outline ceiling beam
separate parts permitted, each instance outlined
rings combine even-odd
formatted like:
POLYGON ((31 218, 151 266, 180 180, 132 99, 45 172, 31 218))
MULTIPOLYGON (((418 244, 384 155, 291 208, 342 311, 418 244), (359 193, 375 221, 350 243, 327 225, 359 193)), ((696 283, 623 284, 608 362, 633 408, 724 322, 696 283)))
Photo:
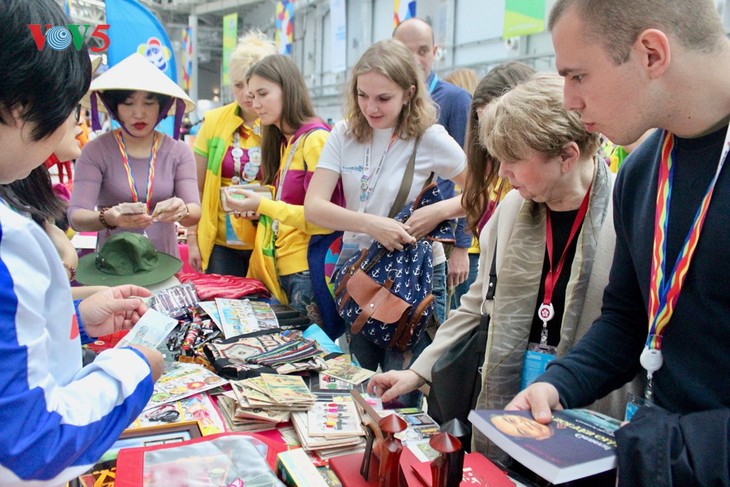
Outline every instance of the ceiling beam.
POLYGON ((261 3, 265 3, 269 0, 212 0, 193 7, 191 13, 197 15, 212 14, 226 12, 239 7, 243 7, 261 3))

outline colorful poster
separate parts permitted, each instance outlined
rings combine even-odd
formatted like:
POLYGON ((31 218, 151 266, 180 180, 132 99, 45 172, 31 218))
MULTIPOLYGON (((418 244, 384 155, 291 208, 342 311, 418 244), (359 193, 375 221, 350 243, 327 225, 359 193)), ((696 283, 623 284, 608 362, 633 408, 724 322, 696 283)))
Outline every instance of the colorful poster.
POLYGON ((545 31, 545 0, 532 0, 528 2, 521 0, 505 0, 505 5, 504 30, 503 39, 539 33, 545 31))
POLYGON ((397 27, 401 22, 405 20, 416 16, 416 0, 394 0, 394 21, 393 28, 397 27))
POLYGON ((347 66, 346 58, 347 52, 346 10, 346 0, 330 0, 331 54, 331 70, 334 72, 341 72, 346 70, 347 66))
POLYGON ((183 56, 182 71, 183 77, 182 86, 185 91, 189 93, 191 86, 191 82, 193 54, 192 38, 191 27, 187 27, 182 30, 182 45, 183 47, 182 52, 183 56))
POLYGON ((294 0, 278 0, 276 7, 275 32, 275 40, 278 54, 292 55, 294 17, 294 0))
POLYGON ((223 48, 221 68, 221 86, 226 87, 230 86, 229 69, 229 64, 231 55, 236 46, 237 42, 238 13, 231 13, 223 17, 223 37, 222 42, 223 48))

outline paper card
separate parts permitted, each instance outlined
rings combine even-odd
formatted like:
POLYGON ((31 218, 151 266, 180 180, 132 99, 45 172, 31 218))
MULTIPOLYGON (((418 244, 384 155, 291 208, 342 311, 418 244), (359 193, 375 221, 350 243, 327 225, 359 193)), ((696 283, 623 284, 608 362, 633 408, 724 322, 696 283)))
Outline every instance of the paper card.
POLYGON ((376 373, 375 372, 352 365, 352 364, 335 359, 330 359, 325 362, 327 366, 326 375, 328 375, 352 384, 358 384, 366 380, 376 373))
POLYGON ((199 365, 172 362, 165 365, 162 376, 155 384, 152 396, 145 408, 145 410, 167 403, 176 401, 214 388, 229 383, 220 377, 199 365))
POLYGON ((197 303, 201 309, 209 316, 218 327, 221 331, 223 329, 221 325, 221 318, 218 309, 218 307, 215 301, 201 301, 197 303))
POLYGON ((129 345, 140 345, 151 349, 155 349, 164 341, 167 336, 177 324, 177 320, 169 317, 153 309, 148 309, 147 311, 124 338, 117 343, 116 348, 125 347, 129 345))

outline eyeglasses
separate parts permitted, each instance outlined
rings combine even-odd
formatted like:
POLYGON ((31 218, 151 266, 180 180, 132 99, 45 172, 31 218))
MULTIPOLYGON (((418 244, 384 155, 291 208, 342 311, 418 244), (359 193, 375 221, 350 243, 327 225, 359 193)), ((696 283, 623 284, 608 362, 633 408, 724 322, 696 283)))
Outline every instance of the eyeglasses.
POLYGON ((81 111, 81 104, 78 104, 75 110, 74 115, 76 122, 78 122, 80 121, 81 111))

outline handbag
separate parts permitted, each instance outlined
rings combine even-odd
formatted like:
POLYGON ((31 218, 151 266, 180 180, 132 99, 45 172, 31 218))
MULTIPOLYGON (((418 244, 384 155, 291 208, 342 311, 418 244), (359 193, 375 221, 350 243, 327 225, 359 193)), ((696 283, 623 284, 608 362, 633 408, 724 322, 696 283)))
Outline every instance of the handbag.
MULTIPOLYGON (((427 400, 429 415, 441 424, 455 418, 465 425, 469 424, 467 417, 470 411, 475 408, 477 400, 481 390, 481 372, 485 358, 490 316, 487 312, 481 316, 479 325, 453 344, 446 353, 437 359, 432 368, 431 377, 431 385, 427 400)), ((496 243, 495 250, 490 269, 486 301, 493 301, 497 280, 496 269, 496 243)), ((468 445, 469 441, 461 443, 468 445)))
MULTIPOLYGON (((403 352, 412 348, 433 318, 434 300, 432 293, 433 285, 432 240, 453 241, 454 235, 453 228, 448 221, 442 221, 428 236, 406 246, 401 250, 388 251, 378 242, 373 242, 370 247, 351 257, 336 276, 337 287, 335 293, 339 313, 354 334, 360 333, 365 339, 383 348, 392 349, 403 352)), ((395 220, 405 221, 415 209, 441 200, 440 192, 436 184, 431 183, 422 191, 414 202, 399 213, 395 220)))

